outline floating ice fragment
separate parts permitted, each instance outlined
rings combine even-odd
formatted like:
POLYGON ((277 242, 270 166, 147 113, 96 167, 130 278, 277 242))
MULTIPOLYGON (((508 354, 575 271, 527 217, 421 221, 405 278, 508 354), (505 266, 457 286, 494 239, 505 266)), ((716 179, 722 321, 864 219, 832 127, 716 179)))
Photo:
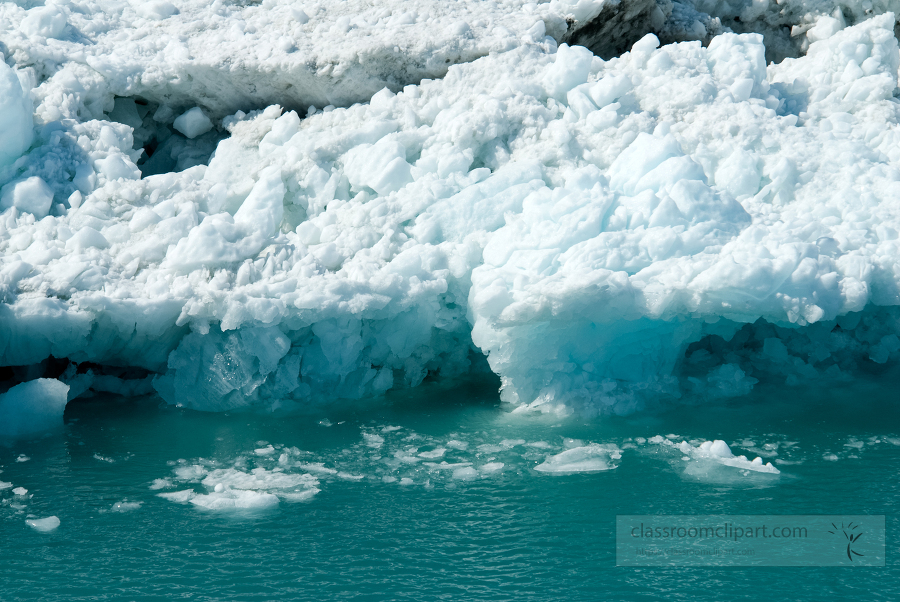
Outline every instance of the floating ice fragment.
POLYGON ((483 473, 491 473, 496 472, 502 469, 505 464, 501 462, 490 462, 492 463, 487 463, 481 466, 478 470, 483 473))
POLYGON ((13 487, 13 483, 9 482, 0 481, 0 490, 4 490, 13 487))
POLYGON ((452 474, 452 479, 463 480, 471 480, 478 477, 478 471, 470 466, 464 467, 455 469, 452 474))
POLYGON ((275 452, 275 448, 271 445, 269 445, 264 448, 259 448, 254 450, 254 454, 261 456, 267 456, 272 454, 275 452))
POLYGON ((555 473, 597 472, 616 468, 615 460, 621 459, 621 451, 619 447, 613 444, 598 444, 592 443, 586 446, 574 447, 555 455, 549 457, 534 469, 540 472, 555 473))
POLYGON ((16 462, 22 463, 24 462, 28 462, 31 458, 24 454, 20 454, 16 459, 16 462))
POLYGON ((827 461, 838 461, 839 457, 835 454, 831 453, 827 453, 823 455, 823 459, 827 461))
POLYGON ((160 479, 155 479, 150 483, 149 489, 156 490, 172 487, 173 483, 169 479, 165 478, 158 478, 160 479))
POLYGON ((442 447, 438 447, 430 451, 427 451, 419 453, 418 456, 422 458, 429 459, 436 459, 442 457, 446 453, 447 449, 442 447))
POLYGON ((18 487, 14 489, 13 488, 12 493, 18 496, 25 496, 28 492, 28 490, 22 487, 18 487))
POLYGON ((26 520, 26 524, 31 527, 40 532, 49 532, 54 530, 59 527, 60 521, 58 517, 54 516, 50 516, 42 519, 30 519, 26 520))
POLYGON ((111 512, 117 512, 122 513, 140 509, 142 502, 134 502, 122 501, 120 502, 116 502, 111 508, 111 512))
POLYGON ((188 490, 184 490, 173 492, 166 492, 157 494, 157 496, 170 501, 178 503, 185 503, 189 501, 197 495, 195 491, 190 489, 188 490))

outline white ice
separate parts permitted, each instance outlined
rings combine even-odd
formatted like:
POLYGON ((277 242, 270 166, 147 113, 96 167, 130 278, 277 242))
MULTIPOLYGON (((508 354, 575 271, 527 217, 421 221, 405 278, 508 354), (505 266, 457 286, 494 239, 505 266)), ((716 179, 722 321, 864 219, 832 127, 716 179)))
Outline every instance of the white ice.
MULTIPOLYGON (((0 40, 7 51, 0 80, 0 365, 36 365, 49 357, 137 368, 168 403, 205 411, 278 407, 366 397, 421 383, 428 374, 463 376, 481 354, 502 380, 502 399, 525 412, 634 412, 648 396, 734 397, 746 394, 763 377, 790 383, 853 378, 868 362, 882 364, 900 359, 900 209, 895 201, 900 180, 900 105, 893 95, 900 65, 891 0, 837 14, 831 0, 750 3, 737 15, 726 2, 556 1, 542 4, 425 2, 297 4, 268 0, 243 8, 192 1, 82 10, 65 2, 27 10, 11 2, 0 6, 0 40), (637 41, 622 55, 605 61, 575 41, 611 57, 592 36, 609 24, 608 39, 637 41), (146 164, 141 155, 152 139, 159 145, 146 164), (725 24, 759 33, 729 34, 725 24)), ((13 389, 2 397, 0 430, 49 417, 13 389)), ((131 392, 123 379, 96 383, 131 392)))
POLYGON ((592 443, 586 446, 575 447, 549 457, 542 463, 534 467, 539 472, 564 474, 570 473, 606 471, 617 467, 617 462, 621 457, 621 449, 613 444, 600 444, 592 443))
POLYGON ((54 516, 38 519, 28 519, 25 521, 27 525, 40 532, 50 532, 59 527, 60 521, 58 517, 54 516))

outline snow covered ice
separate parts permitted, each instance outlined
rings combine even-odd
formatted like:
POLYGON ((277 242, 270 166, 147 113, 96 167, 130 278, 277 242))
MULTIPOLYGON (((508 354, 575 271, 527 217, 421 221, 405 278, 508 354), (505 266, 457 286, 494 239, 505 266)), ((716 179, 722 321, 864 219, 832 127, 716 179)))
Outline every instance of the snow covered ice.
MULTIPOLYGON (((0 6, 5 62, 0 71, 0 363, 35 377, 59 376, 67 400, 92 389, 132 395, 156 391, 169 403, 199 410, 268 409, 367 397, 418 384, 428 375, 462 376, 486 361, 502 382, 502 399, 522 412, 634 412, 653 397, 739 397, 766 377, 788 382, 853 378, 864 364, 886 364, 900 359, 900 151, 900 106, 895 98, 899 60, 892 1, 874 2, 862 12, 829 1, 745 2, 738 16, 725 2, 555 1, 548 3, 427 2, 235 5, 186 1, 119 6, 71 2, 25 8, 9 3, 0 6)), ((49 426, 58 406, 15 393, 20 385, 0 398, 0 411, 49 426)), ((195 499, 225 506, 270 503, 231 486, 195 499)), ((546 466, 599 466, 592 448, 546 466)))

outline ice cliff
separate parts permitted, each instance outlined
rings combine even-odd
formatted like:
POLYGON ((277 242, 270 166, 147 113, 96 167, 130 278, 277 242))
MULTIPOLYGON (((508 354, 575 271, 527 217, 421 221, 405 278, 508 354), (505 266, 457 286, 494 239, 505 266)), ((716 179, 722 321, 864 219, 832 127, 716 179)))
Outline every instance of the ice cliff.
POLYGON ((11 383, 53 376, 67 383, 69 400, 89 389, 135 394, 157 391, 167 402, 210 412, 249 406, 271 408, 377 395, 393 387, 415 386, 428 375, 463 376, 484 360, 502 380, 502 398, 521 411, 628 412, 655 398, 741 396, 761 379, 839 381, 896 361, 900 355, 900 105, 894 96, 900 63, 891 2, 745 2, 736 20, 714 2, 481 2, 206 3, 157 1, 140 3, 62 2, 40 6, 0 5, 0 186, 0 361, 11 383))

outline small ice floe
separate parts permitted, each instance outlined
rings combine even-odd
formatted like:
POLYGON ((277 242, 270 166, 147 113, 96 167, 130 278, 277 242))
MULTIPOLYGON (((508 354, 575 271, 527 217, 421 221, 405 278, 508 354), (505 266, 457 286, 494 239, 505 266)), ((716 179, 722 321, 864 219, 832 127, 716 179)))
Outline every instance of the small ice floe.
POLYGON ((117 502, 111 507, 110 511, 113 512, 123 513, 133 511, 141 508, 143 502, 130 502, 126 500, 122 500, 124 501, 117 502))
POLYGON ((167 478, 159 478, 161 479, 156 479, 151 482, 149 489, 156 490, 168 488, 174 486, 171 480, 167 478))
POLYGON ((478 471, 470 466, 458 468, 453 471, 452 476, 453 479, 462 480, 470 480, 474 479, 478 477, 478 471))
POLYGON ((94 459, 104 462, 109 463, 114 463, 115 461, 114 459, 106 456, 104 456, 96 452, 93 456, 94 459))
POLYGON ((20 487, 18 487, 14 489, 13 488, 12 493, 17 496, 23 496, 27 495, 28 491, 26 488, 20 487))
POLYGON ((543 463, 535 467, 536 471, 547 473, 565 474, 569 473, 606 471, 617 467, 617 462, 621 457, 621 449, 613 444, 592 444, 574 447, 558 454, 547 457, 543 463))
POLYGON ((255 454, 259 456, 267 456, 271 455, 275 452, 275 448, 270 444, 265 447, 256 449, 254 451, 255 454))
POLYGON ((694 447, 686 441, 675 443, 667 437, 657 436, 649 439, 649 443, 667 447, 683 454, 682 460, 691 462, 685 472, 697 476, 704 476, 709 477, 708 470, 711 465, 720 465, 741 470, 745 476, 751 472, 773 474, 780 474, 779 470, 770 463, 764 463, 761 457, 756 457, 752 461, 743 455, 735 456, 727 444, 723 440, 705 441, 694 447))
POLYGON ((27 525, 40 532, 50 532, 59 527, 60 521, 58 517, 54 516, 39 519, 35 518, 25 520, 27 525))
POLYGON ((26 462, 30 460, 30 459, 31 458, 24 454, 20 454, 16 459, 16 462, 26 462))
POLYGON ((196 494, 187 501, 197 506, 211 510, 250 509, 261 509, 275 507, 279 504, 279 497, 270 493, 248 490, 225 490, 206 494, 196 494))
POLYGON ((459 468, 471 466, 471 462, 450 463, 443 461, 439 463, 429 462, 423 462, 422 465, 431 468, 429 469, 450 470, 455 470, 459 468))
POLYGON ((453 440, 447 441, 445 445, 449 448, 461 451, 465 451, 469 446, 468 442, 461 441, 454 439, 453 440))
POLYGON ((447 451, 447 449, 443 447, 438 447, 432 450, 421 452, 417 455, 421 458, 428 459, 437 459, 442 457, 447 451))
POLYGON ((384 443, 384 438, 379 435, 372 433, 368 433, 364 432, 362 435, 366 445, 374 449, 380 448, 384 443))
POLYGON ((484 474, 488 474, 496 472, 501 470, 506 465, 501 462, 491 462, 483 465, 477 470, 484 474))
POLYGON ((382 433, 388 433, 400 430, 404 427, 397 426, 393 426, 387 425, 388 426, 384 426, 381 430, 382 433))
POLYGON ((332 422, 326 418, 324 418, 317 423, 321 426, 327 427, 331 427, 332 426, 332 422))
POLYGON ((840 459, 839 458, 836 454, 832 453, 827 453, 823 455, 823 459, 827 461, 837 461, 840 459))
POLYGON ((0 490, 3 490, 8 489, 13 487, 13 483, 9 482, 0 481, 0 490))

